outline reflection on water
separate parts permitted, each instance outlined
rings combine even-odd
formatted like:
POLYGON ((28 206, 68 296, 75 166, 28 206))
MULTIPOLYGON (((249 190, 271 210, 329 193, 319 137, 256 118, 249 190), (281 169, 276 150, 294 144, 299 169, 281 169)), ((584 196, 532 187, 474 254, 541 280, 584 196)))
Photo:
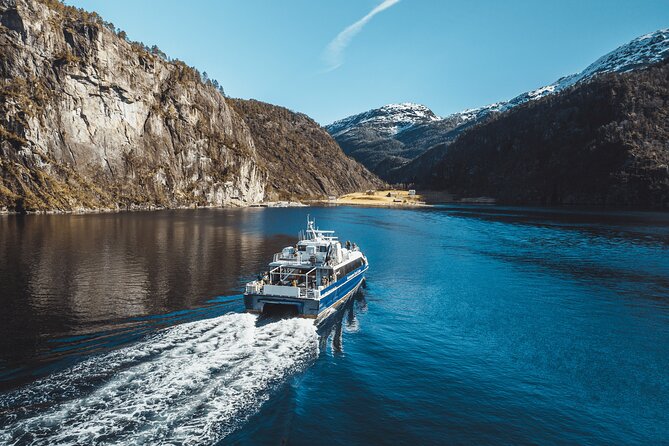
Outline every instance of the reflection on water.
POLYGON ((289 237, 266 235, 252 230, 254 225, 258 225, 262 215, 254 210, 222 210, 206 212, 190 211, 73 216, 7 216, 0 218, 0 304, 4 310, 0 315, 0 378, 4 367, 5 374, 47 352, 54 354, 47 340, 117 329, 130 318, 198 307, 214 296, 239 293, 244 280, 254 275, 272 253, 288 242, 289 237))
POLYGON ((0 340, 0 426, 0 442, 48 443, 47 437, 66 444, 82 434, 85 442, 114 443, 165 442, 240 444, 486 444, 661 444, 669 434, 669 214, 480 206, 447 206, 440 208, 407 210, 347 208, 204 210, 105 215, 0 217, 0 340), (259 319, 242 313, 242 285, 264 267, 271 254, 292 243, 309 212, 324 226, 335 228, 343 239, 357 240, 370 260, 366 289, 325 324, 315 327, 308 320, 259 319))
POLYGON ((358 331, 359 325, 358 314, 362 314, 367 311, 367 306, 364 295, 364 289, 361 289, 354 297, 347 302, 345 306, 337 311, 333 316, 322 322, 318 325, 319 343, 320 352, 336 355, 344 353, 344 341, 343 336, 344 332, 350 333, 358 331))

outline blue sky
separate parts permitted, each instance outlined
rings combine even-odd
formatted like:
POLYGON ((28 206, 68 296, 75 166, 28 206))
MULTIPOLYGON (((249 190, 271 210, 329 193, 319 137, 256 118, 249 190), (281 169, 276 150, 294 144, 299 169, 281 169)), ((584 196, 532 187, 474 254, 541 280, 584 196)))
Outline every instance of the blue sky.
POLYGON ((395 102, 416 102, 424 104, 440 115, 511 98, 520 93, 552 82, 562 76, 581 70, 600 56, 637 36, 669 26, 669 0, 565 0, 561 1, 489 0, 206 0, 194 1, 172 0, 67 0, 69 4, 97 12, 126 32, 131 39, 158 46, 170 56, 181 59, 220 81, 229 96, 263 100, 306 113, 322 124, 372 108, 395 102))

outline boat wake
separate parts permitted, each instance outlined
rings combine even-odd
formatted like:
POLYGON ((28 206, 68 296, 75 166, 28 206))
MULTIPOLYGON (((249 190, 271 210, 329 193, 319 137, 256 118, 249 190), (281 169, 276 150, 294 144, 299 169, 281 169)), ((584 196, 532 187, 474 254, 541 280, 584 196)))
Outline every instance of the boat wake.
POLYGON ((281 319, 259 325, 254 315, 231 313, 219 317, 186 323, 165 329, 134 345, 86 359, 69 369, 55 373, 32 384, 0 396, 0 444, 169 444, 190 444, 213 443, 225 436, 256 411, 269 397, 273 389, 285 382, 288 377, 306 367, 318 354, 318 336, 313 321, 301 319, 281 319))

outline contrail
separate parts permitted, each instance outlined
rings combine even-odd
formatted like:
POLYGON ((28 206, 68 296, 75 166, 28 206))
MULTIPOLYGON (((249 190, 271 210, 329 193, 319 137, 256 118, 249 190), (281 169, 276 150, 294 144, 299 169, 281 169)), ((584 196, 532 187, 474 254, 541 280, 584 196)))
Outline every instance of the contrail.
POLYGON ((374 16, 383 11, 398 3, 401 0, 385 0, 377 6, 362 18, 346 28, 337 35, 327 46, 324 52, 324 59, 328 66, 327 71, 332 71, 342 65, 343 61, 343 53, 345 49, 350 43, 354 36, 360 32, 363 28, 374 16))

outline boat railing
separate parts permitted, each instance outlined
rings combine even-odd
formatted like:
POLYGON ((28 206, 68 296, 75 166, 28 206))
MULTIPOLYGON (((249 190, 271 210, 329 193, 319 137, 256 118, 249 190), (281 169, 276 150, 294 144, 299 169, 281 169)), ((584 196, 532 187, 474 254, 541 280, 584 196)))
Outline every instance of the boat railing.
POLYGON ((299 283, 309 284, 309 279, 311 274, 314 283, 316 276, 316 268, 315 267, 305 273, 297 273, 294 268, 292 268, 289 266, 285 267, 285 271, 283 265, 280 265, 269 271, 270 284, 280 284, 288 280, 296 280, 304 278, 303 282, 299 283))
MULTIPOLYGON (((313 299, 318 297, 320 294, 320 290, 315 285, 315 275, 316 267, 304 274, 291 274, 291 276, 304 276, 304 282, 296 286, 297 285, 282 284, 281 279, 277 281, 271 280, 268 284, 283 286, 289 286, 296 287, 298 296, 296 297, 313 299), (309 281, 310 276, 314 276, 312 281, 309 281)), ((261 280, 257 280, 252 282, 248 282, 245 287, 245 292, 248 294, 260 294, 263 292, 263 288, 266 282, 261 280)), ((270 278, 281 277, 283 273, 280 266, 269 272, 270 278)))

